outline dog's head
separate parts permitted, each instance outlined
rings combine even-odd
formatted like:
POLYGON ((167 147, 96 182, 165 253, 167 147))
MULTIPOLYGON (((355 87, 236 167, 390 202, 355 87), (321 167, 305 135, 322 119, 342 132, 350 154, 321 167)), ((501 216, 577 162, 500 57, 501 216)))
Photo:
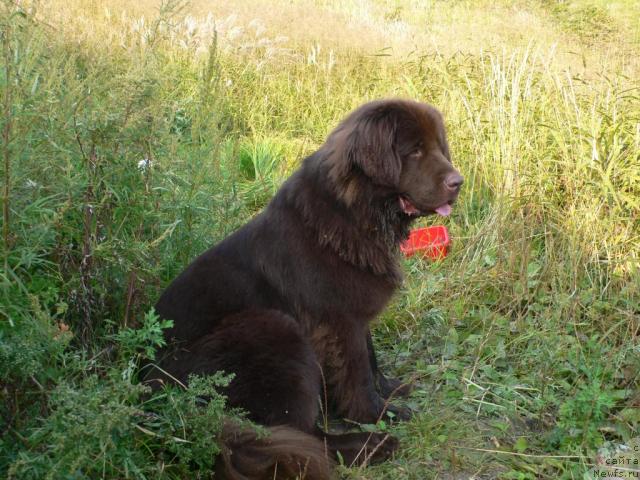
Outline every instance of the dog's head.
POLYGON ((375 186, 377 194, 394 202, 399 212, 409 218, 436 213, 446 216, 451 212, 451 208, 457 197, 464 179, 452 165, 442 117, 436 109, 426 104, 405 100, 383 100, 365 104, 350 114, 330 136, 327 143, 333 160, 329 173, 338 187, 338 193, 348 205, 355 200, 357 193, 361 191, 363 181, 375 186))

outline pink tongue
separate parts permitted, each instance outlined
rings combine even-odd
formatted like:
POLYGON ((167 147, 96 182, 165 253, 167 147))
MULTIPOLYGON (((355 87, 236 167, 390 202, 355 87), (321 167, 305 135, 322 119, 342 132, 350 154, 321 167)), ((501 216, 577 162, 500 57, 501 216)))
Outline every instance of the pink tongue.
POLYGON ((445 204, 435 209, 435 212, 442 216, 446 216, 450 215, 452 211, 452 207, 448 204, 445 204))

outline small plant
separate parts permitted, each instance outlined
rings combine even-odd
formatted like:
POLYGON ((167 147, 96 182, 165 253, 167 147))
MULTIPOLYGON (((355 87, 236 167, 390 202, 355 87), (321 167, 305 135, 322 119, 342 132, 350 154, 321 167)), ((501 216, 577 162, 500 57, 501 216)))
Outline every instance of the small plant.
POLYGON ((138 329, 126 328, 122 329, 112 337, 119 346, 119 352, 121 356, 137 360, 138 357, 154 360, 156 349, 165 346, 166 342, 163 333, 164 330, 173 326, 173 322, 169 320, 160 319, 153 308, 145 314, 141 325, 138 329))
POLYGON ((257 208, 262 208, 276 191, 281 180, 279 172, 283 164, 284 154, 282 147, 272 140, 265 139, 242 144, 238 152, 239 167, 243 180, 239 185, 241 195, 249 204, 253 204, 257 208))
POLYGON ((614 352, 599 343, 598 337, 594 336, 583 344, 575 343, 571 346, 566 355, 566 363, 564 368, 571 391, 559 405, 557 423, 550 437, 550 442, 555 448, 559 447, 568 451, 594 451, 604 443, 606 438, 604 432, 609 430, 608 425, 611 413, 615 406, 626 399, 629 393, 627 390, 615 388, 615 371, 610 362, 612 358, 616 363, 627 356, 625 351, 614 352))
POLYGON ((608 418, 609 413, 616 402, 614 394, 605 387, 599 381, 595 380, 591 383, 579 386, 575 396, 564 401, 558 411, 558 423, 556 429, 556 436, 559 440, 562 449, 576 447, 586 448, 592 450, 602 445, 605 440, 600 430, 608 418))

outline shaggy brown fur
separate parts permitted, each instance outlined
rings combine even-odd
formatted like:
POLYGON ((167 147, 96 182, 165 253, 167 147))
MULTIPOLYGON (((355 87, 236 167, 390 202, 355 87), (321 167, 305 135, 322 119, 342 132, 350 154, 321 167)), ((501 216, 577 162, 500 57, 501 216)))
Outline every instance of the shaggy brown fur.
MULTIPOLYGON (((161 316, 175 321, 167 336, 174 346, 162 363, 162 368, 184 383, 190 373, 206 374, 221 370, 236 374, 226 392, 231 405, 245 409, 252 420, 273 428, 269 439, 258 439, 248 432, 228 427, 224 437, 223 471, 228 478, 272 479, 274 474, 286 478, 304 473, 307 479, 327 479, 331 461, 325 459, 325 446, 332 460, 339 452, 348 461, 383 460, 397 447, 397 440, 378 434, 357 433, 340 436, 326 434, 316 427, 322 373, 334 411, 356 422, 371 423, 382 417, 386 398, 401 382, 386 378, 378 371, 368 325, 385 306, 403 277, 398 262, 398 245, 407 235, 411 222, 418 216, 438 212, 447 215, 463 180, 451 164, 442 118, 432 106, 405 100, 387 100, 368 103, 351 113, 284 184, 264 211, 244 226, 196 259, 165 291, 155 307, 161 316)), ((387 406, 402 418, 408 412, 387 406)))

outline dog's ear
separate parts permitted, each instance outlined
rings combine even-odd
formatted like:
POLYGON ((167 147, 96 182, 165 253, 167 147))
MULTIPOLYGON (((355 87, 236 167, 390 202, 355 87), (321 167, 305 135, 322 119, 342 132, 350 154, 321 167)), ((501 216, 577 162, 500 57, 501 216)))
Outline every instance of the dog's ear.
POLYGON ((401 170, 401 160, 396 149, 396 136, 399 120, 399 113, 397 107, 383 103, 381 104, 367 105, 364 109, 355 112, 354 116, 348 120, 350 124, 345 141, 345 154, 347 155, 349 164, 358 168, 376 184, 387 186, 398 186, 401 170))

